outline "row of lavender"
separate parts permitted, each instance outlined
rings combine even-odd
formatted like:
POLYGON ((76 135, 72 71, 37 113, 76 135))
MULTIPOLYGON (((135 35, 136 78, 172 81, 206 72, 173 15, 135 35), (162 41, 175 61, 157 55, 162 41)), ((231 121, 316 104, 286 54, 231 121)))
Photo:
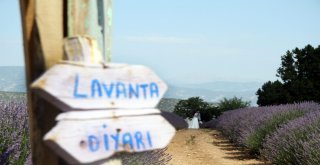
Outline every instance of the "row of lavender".
MULTIPOLYGON (((26 101, 17 99, 11 99, 7 100, 0 97, 0 165, 14 164, 17 165, 31 165, 31 152, 29 140, 28 125, 28 118, 26 106, 26 101)), ((164 152, 167 148, 163 149, 146 152, 134 154, 122 154, 115 157, 121 159, 123 164, 149 164, 162 165, 167 164, 171 160, 171 156, 164 152)))
POLYGON ((235 143, 249 148, 252 153, 260 154, 276 164, 299 164, 303 165, 310 164, 320 164, 320 106, 318 103, 310 102, 305 102, 303 103, 262 107, 254 107, 234 110, 226 112, 218 118, 217 127, 235 143))
POLYGON ((31 164, 30 159, 31 155, 29 142, 28 125, 28 119, 26 107, 26 101, 5 101, 1 100, 0 103, 0 164, 16 164, 20 165, 27 164, 31 164))

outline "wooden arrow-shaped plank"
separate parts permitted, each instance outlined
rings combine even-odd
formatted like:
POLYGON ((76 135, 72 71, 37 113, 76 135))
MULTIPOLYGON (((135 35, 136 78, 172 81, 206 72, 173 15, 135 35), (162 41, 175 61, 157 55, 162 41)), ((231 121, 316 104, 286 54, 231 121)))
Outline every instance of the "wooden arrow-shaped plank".
POLYGON ((132 152, 139 152, 163 148, 167 146, 175 134, 175 129, 160 115, 160 111, 153 109, 147 110, 127 110, 91 111, 69 112, 63 113, 57 117, 58 122, 56 126, 46 134, 44 138, 45 142, 70 163, 89 163, 105 159, 113 155, 114 153, 123 151, 132 152))
POLYGON ((31 87, 49 101, 65 111, 73 110, 96 109, 119 108, 152 108, 156 106, 167 90, 167 85, 154 73, 148 67, 137 65, 110 65, 110 67, 91 67, 78 65, 62 64, 57 64, 49 70, 37 80, 33 83, 31 87))

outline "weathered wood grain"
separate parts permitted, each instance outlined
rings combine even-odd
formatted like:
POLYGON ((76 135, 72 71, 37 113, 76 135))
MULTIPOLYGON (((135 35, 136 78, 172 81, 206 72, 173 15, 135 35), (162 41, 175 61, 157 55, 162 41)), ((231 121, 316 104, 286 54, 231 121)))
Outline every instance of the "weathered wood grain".
POLYGON ((99 48, 105 57, 105 60, 109 62, 111 61, 111 48, 112 26, 112 0, 69 0, 67 5, 68 25, 68 36, 83 35, 89 35, 95 38, 99 44, 99 48))
POLYGON ((41 47, 43 51, 43 55, 46 68, 49 68, 57 62, 57 59, 62 59, 63 51, 62 47, 63 45, 63 8, 63 0, 48 1, 38 0, 35 6, 35 17, 36 23, 38 27, 39 36, 41 43, 41 47))
POLYGON ((30 91, 30 84, 42 74, 48 68, 57 62, 62 59, 63 21, 62 15, 63 11, 63 0, 57 0, 51 1, 43 0, 20 0, 20 7, 23 36, 24 52, 27 84, 28 106, 29 125, 30 135, 30 140, 32 152, 32 161, 34 165, 48 165, 63 164, 63 160, 58 158, 58 156, 49 148, 45 145, 42 139, 45 134, 55 125, 55 118, 59 111, 58 109, 47 102, 30 91))
POLYGON ((64 120, 83 120, 96 119, 111 118, 120 117, 137 116, 150 115, 161 114, 160 110, 156 109, 118 109, 116 110, 101 110, 81 111, 71 111, 66 113, 62 113, 58 115, 56 119, 57 121, 64 120))
POLYGON ((64 60, 70 61, 85 62, 91 64, 100 64, 104 62, 103 59, 102 55, 99 49, 96 41, 94 38, 87 36, 75 36, 73 37, 69 37, 64 39, 64 60))
MULTIPOLYGON (((27 84, 28 104, 29 125, 30 131, 30 140, 32 151, 32 161, 34 165, 39 165, 64 164, 64 161, 57 156, 52 150, 45 145, 42 139, 45 133, 51 129, 55 124, 55 118, 60 111, 59 109, 40 97, 30 90, 30 84, 46 71, 50 67, 62 59, 63 53, 63 39, 67 33, 68 24, 67 15, 64 11, 67 11, 67 1, 59 0, 50 1, 46 0, 20 0, 20 8, 23 36, 24 52, 27 84)), ((111 36, 106 36, 110 39, 111 39, 111 36)))
POLYGON ((138 65, 109 65, 107 68, 85 67, 73 65, 57 64, 48 71, 32 84, 32 88, 39 92, 46 99, 65 111, 74 110, 102 109, 111 108, 150 108, 155 107, 163 96, 167 89, 167 85, 156 75, 151 70, 146 67, 138 65))
POLYGON ((100 9, 104 19, 103 20, 103 31, 104 47, 103 52, 105 57, 105 61, 107 62, 111 62, 112 52, 112 17, 113 13, 112 6, 112 0, 99 0, 103 2, 103 9, 100 9))
MULTIPOLYGON (((98 111, 68 112, 61 114, 57 117, 58 123, 52 130, 45 135, 44 140, 61 156, 70 163, 90 163, 108 158, 117 152, 125 151, 128 152, 140 152, 150 150, 163 148, 167 146, 175 134, 175 130, 163 117, 158 114, 142 114, 146 112, 145 110, 123 110, 103 111, 98 111), (139 116, 131 116, 133 112, 139 116), (83 118, 88 115, 88 119, 83 118)), ((158 113, 160 112, 157 110, 149 110, 158 113)))

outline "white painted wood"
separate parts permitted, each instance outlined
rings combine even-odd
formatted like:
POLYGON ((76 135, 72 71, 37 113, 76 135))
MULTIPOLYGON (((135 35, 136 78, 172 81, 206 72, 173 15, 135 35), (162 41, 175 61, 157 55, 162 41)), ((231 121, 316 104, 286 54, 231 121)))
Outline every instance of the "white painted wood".
POLYGON ((94 119, 111 118, 116 117, 135 116, 150 115, 159 114, 161 113, 160 110, 156 109, 119 109, 115 110, 101 110, 81 111, 71 111, 63 113, 62 113, 56 117, 57 122, 58 121, 63 120, 79 120, 94 119))
POLYGON ((79 61, 91 64, 100 64, 103 62, 103 58, 101 53, 98 47, 97 41, 93 38, 89 36, 74 36, 72 37, 68 37, 64 39, 64 59, 70 61, 79 61))
MULTIPOLYGON (((106 111, 91 111, 87 112, 69 112, 61 114, 57 117, 58 121, 57 125, 45 135, 44 139, 47 144, 61 156, 70 163, 90 163, 98 161, 108 158, 117 152, 125 151, 128 152, 139 152, 163 148, 167 146, 175 134, 175 130, 163 117, 158 114, 153 115, 133 116, 117 116, 101 118, 100 117, 96 118, 88 117, 91 119, 84 119, 82 115, 86 113, 90 116, 92 114, 101 113, 101 116, 109 116, 104 113, 106 111)), ((118 113, 118 110, 110 110, 111 112, 118 113)))
POLYGON ((150 108, 155 107, 163 96, 168 86, 154 73, 148 68, 144 66, 136 65, 111 64, 100 68, 96 67, 86 67, 79 65, 57 64, 50 69, 32 84, 32 88, 37 91, 46 99, 65 111, 74 110, 120 108, 128 108, 132 109, 137 108, 150 108))
POLYGON ((77 66, 82 67, 97 68, 101 69, 106 68, 111 68, 115 69, 118 68, 127 67, 130 65, 123 63, 104 63, 106 62, 98 64, 96 63, 90 63, 82 61, 73 61, 61 60, 60 59, 59 64, 65 64, 77 66))

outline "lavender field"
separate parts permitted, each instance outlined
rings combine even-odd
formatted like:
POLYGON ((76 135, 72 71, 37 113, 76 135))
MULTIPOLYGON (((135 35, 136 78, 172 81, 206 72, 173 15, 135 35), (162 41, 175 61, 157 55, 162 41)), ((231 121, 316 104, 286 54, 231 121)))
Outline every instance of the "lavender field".
MULTIPOLYGON (((26 97, 24 93, 14 93, 0 92, 0 154, 0 165, 32 165, 31 158, 31 150, 29 141, 28 120, 26 97)), ((167 164, 171 159, 171 155, 165 154, 166 148, 164 149, 156 150, 152 151, 133 154, 119 154, 114 157, 122 160, 122 164, 127 165, 134 165, 139 164, 144 165, 150 164, 159 165, 163 165, 167 164)))
POLYGON ((31 155, 29 142, 28 123, 28 119, 26 107, 26 101, 22 100, 13 100, 12 101, 6 100, 1 100, 0 103, 0 118, 1 116, 0 125, 0 164, 15 164, 19 165, 26 164, 31 164, 30 159, 31 161, 31 155))
MULTIPOLYGON (((260 155, 273 163, 282 165, 292 164, 309 165, 320 164, 320 104, 312 102, 305 102, 301 103, 274 106, 258 107, 252 107, 228 111, 224 112, 216 121, 216 128, 220 130, 228 138, 237 145, 246 147, 250 150, 252 154, 260 155)), ((15 164, 20 165, 27 164, 31 164, 31 151, 29 142, 28 119, 25 95, 23 94, 9 93, 3 94, 3 92, 0 96, 0 164, 15 164)), ((166 149, 135 154, 118 154, 114 158, 120 158, 124 164, 153 164, 162 165, 167 164, 173 157, 166 153, 166 149)))
POLYGON ((240 146, 248 147, 253 154, 260 155, 276 164, 285 165, 290 164, 309 165, 320 164, 320 106, 318 103, 310 102, 305 102, 303 103, 290 104, 284 105, 260 107, 256 107, 239 109, 226 112, 218 118, 217 127, 220 130, 233 142, 240 146))

